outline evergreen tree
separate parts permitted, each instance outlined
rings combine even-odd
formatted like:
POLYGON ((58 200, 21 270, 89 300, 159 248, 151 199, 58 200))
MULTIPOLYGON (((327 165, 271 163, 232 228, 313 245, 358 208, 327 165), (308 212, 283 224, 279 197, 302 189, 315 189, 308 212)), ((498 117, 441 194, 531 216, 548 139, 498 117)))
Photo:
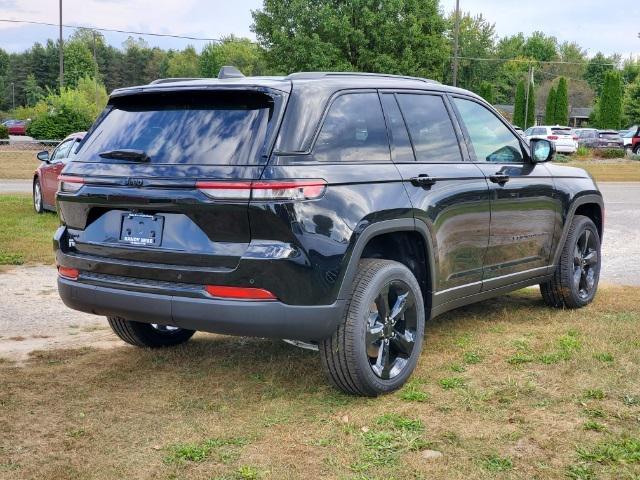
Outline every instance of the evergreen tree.
POLYGON ((555 111, 554 120, 553 124, 562 125, 568 125, 569 121, 568 91, 567 81, 565 77, 561 77, 558 86, 556 94, 555 105, 555 111))
POLYGON ((640 125, 640 75, 634 82, 627 86, 624 97, 624 113, 626 125, 640 125))
POLYGON ((37 104, 44 96, 44 89, 38 85, 35 75, 32 73, 27 76, 24 88, 27 106, 33 106, 37 104))
POLYGON ((487 81, 481 82, 478 94, 486 100, 489 104, 495 104, 495 94, 493 85, 487 81))
POLYGON ((535 125, 536 116, 535 93, 534 85, 532 82, 529 87, 528 105, 526 111, 526 118, 525 125, 522 129, 526 129, 534 125, 535 125))
POLYGON ((601 96, 598 103, 599 108, 598 119, 598 127, 605 129, 620 129, 622 118, 622 80, 619 71, 610 71, 605 74, 604 84, 601 96))
POLYGON ((549 92, 547 99, 545 113, 545 125, 551 125, 555 124, 556 99, 556 89, 552 86, 549 92))
POLYGON ((524 129, 525 121, 525 104, 526 102, 525 85, 524 81, 520 81, 517 86, 516 90, 513 119, 511 123, 524 129))

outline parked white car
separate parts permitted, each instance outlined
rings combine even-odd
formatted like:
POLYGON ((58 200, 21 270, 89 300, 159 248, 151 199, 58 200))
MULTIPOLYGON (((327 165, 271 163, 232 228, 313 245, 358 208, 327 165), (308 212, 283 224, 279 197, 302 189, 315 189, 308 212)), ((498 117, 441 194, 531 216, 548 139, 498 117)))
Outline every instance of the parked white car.
POLYGON ((525 138, 529 141, 532 139, 544 139, 552 141, 555 145, 557 153, 576 153, 578 146, 577 137, 570 127, 561 126, 555 125, 557 126, 539 126, 531 127, 525 131, 525 138))

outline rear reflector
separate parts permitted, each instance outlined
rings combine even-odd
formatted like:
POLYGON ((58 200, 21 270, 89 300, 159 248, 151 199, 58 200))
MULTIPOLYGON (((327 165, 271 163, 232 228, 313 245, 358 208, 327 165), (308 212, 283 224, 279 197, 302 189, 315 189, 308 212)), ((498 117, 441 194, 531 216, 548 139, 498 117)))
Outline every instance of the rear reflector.
POLYGON ((247 300, 270 301, 277 300, 277 297, 270 292, 266 290, 258 288, 251 288, 227 286, 222 286, 206 285, 205 290, 209 295, 220 298, 243 300, 247 300))
POLYGON ((551 135, 547 136, 547 139, 550 140, 557 140, 558 138, 558 136, 556 135, 551 135))
POLYGON ((266 181, 242 182, 212 181, 199 181, 195 183, 197 188, 211 198, 233 200, 254 200, 258 201, 279 200, 309 200, 318 198, 322 196, 326 188, 326 180, 308 180, 266 181))
POLYGON ((66 267, 62 266, 58 266, 58 275, 66 279, 73 280, 77 280, 79 276, 79 270, 74 268, 66 267))
POLYGON ((77 191, 83 186, 84 182, 84 178, 78 177, 61 175, 58 176, 59 186, 59 191, 64 192, 70 192, 72 193, 77 191))

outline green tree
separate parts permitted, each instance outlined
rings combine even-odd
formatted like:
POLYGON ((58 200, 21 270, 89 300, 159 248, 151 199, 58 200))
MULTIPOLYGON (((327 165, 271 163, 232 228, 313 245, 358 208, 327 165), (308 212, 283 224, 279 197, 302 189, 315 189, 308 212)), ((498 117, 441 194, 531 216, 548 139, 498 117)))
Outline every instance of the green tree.
MULTIPOLYGON (((473 16, 469 13, 465 13, 460 20, 459 48, 458 53, 460 57, 458 71, 458 86, 479 92, 482 83, 495 78, 495 65, 491 62, 479 62, 470 59, 475 58, 489 58, 494 55, 495 35, 495 25, 491 23, 481 15, 473 16)), ((455 12, 448 18, 449 27, 448 40, 452 45, 454 41, 453 37, 455 18, 455 12)), ((448 80, 452 73, 451 65, 446 70, 448 80)))
POLYGON ((255 75, 262 75, 266 73, 266 65, 264 59, 264 53, 260 46, 248 38, 243 38, 232 36, 224 38, 221 42, 216 44, 212 43, 205 46, 199 57, 200 71, 201 75, 205 77, 216 77, 220 69, 224 65, 232 65, 236 67, 244 74, 248 76, 255 75))
POLYGON ((602 93, 606 73, 614 70, 615 58, 607 57, 600 52, 598 52, 594 57, 589 60, 585 71, 584 78, 594 90, 599 97, 602 93))
POLYGON ((605 74, 603 90, 598 102, 598 112, 597 123, 600 128, 617 129, 621 128, 622 118, 622 96, 623 90, 621 74, 617 71, 609 71, 605 74))
POLYGON ((562 125, 568 125, 569 121, 568 87, 566 77, 561 77, 559 81, 556 94, 554 119, 553 124, 562 125))
POLYGON ((495 94, 493 85, 487 81, 483 81, 480 85, 478 92, 479 95, 484 98, 487 102, 491 104, 495 104, 495 94))
POLYGON ((24 90, 25 90, 26 102, 27 106, 33 106, 44 97, 44 89, 38 85, 35 75, 32 73, 28 75, 26 80, 24 90))
POLYGON ((640 76, 635 81, 626 87, 623 104, 624 106, 624 117, 626 125, 640 125, 640 76))
POLYGON ((520 127, 524 129, 525 123, 525 108, 526 103, 525 82, 521 80, 517 85, 515 97, 513 120, 512 121, 513 124, 520 127))
POLYGON ((444 34, 447 24, 440 11, 438 0, 390 0, 382 2, 371 0, 355 0, 347 2, 337 2, 333 0, 265 0, 262 9, 251 12, 255 23, 251 26, 261 46, 265 48, 268 62, 275 70, 283 73, 304 70, 365 71, 393 73, 442 79, 444 66, 450 55, 450 45, 444 34))
POLYGON ((197 52, 193 46, 188 46, 183 51, 174 53, 168 60, 167 70, 166 74, 170 77, 187 78, 200 77, 200 66, 197 52))
POLYGON ((558 48, 557 39, 552 36, 546 36, 543 32, 536 31, 529 37, 527 39, 522 48, 522 54, 527 57, 540 61, 547 61, 556 60, 558 53, 558 48))
POLYGON ((550 125, 555 125, 556 99, 556 89, 552 86, 549 92, 547 99, 545 113, 545 124, 550 125))
POLYGON ((94 61, 92 53, 89 49, 86 44, 81 41, 71 41, 64 44, 64 74, 65 86, 75 87, 80 79, 87 76, 91 77, 95 76, 96 65, 94 61))
POLYGON ((526 118, 525 125, 522 129, 526 129, 534 125, 535 125, 536 113, 535 91, 534 84, 530 83, 528 88, 529 88, 528 102, 526 112, 526 118))

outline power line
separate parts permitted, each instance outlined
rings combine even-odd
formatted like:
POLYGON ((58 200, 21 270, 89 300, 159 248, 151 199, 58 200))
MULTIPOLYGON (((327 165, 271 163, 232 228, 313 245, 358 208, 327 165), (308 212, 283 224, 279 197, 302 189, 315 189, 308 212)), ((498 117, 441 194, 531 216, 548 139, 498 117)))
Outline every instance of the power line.
MULTIPOLYGON (((92 26, 72 25, 62 24, 62 27, 69 28, 94 30, 104 32, 110 32, 145 36, 164 37, 200 41, 221 42, 221 39, 215 38, 208 38, 179 35, 132 31, 117 29, 103 28, 92 26)), ((58 27, 61 25, 52 23, 36 21, 9 19, 0 19, 0 22, 9 23, 38 25, 45 26, 58 27)))
MULTIPOLYGON (((493 61, 516 62, 530 63, 534 62, 544 64, 555 64, 578 65, 585 65, 588 61, 582 62, 553 61, 541 61, 533 59, 517 58, 508 59, 504 58, 491 58, 471 57, 467 57, 459 56, 456 58, 461 59, 477 61, 493 61)), ((614 63, 599 63, 599 65, 610 66, 618 66, 614 63)), ((449 57, 452 59, 455 57, 449 57)))

